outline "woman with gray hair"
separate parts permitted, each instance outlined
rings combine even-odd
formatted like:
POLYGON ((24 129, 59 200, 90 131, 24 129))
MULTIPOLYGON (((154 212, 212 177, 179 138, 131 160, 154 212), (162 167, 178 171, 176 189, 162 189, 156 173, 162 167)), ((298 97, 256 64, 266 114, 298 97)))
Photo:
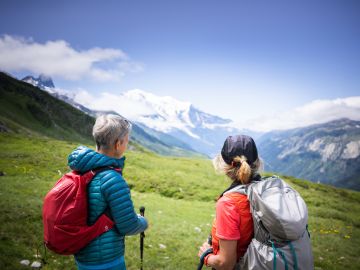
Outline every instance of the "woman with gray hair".
POLYGON ((79 270, 102 269, 106 270, 121 269, 126 269, 124 257, 125 245, 125 236, 137 234, 143 232, 148 226, 146 219, 135 213, 129 187, 122 175, 125 159, 123 155, 127 148, 131 126, 128 120, 118 115, 109 114, 98 117, 93 128, 93 134, 96 144, 96 151, 83 146, 79 147, 70 154, 68 158, 68 163, 71 169, 84 173, 88 171, 100 168, 108 168, 99 172, 88 185, 88 223, 93 224, 105 212, 115 223, 114 227, 93 240, 75 255, 75 259, 79 270), (120 172, 110 168, 117 168, 120 172))

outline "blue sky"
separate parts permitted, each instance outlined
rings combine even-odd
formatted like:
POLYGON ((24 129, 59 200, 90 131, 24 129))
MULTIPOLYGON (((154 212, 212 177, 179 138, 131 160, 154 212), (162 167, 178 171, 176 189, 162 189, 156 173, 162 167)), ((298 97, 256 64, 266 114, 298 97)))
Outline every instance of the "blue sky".
MULTIPOLYGON (((96 52, 101 55, 92 59, 93 75, 85 75, 85 71, 74 79, 55 68, 51 72, 57 86, 72 90, 85 89, 94 94, 102 92, 118 93, 137 88, 159 95, 169 95, 184 101, 190 101, 202 110, 238 121, 287 112, 316 100, 330 100, 360 95, 360 1, 214 1, 23 1, 14 1, 1 0, 0 5, 0 34, 4 40, 4 34, 27 44, 45 45, 49 42, 64 41, 70 54, 84 52, 97 48, 115 50, 96 52), (102 71, 114 71, 108 79, 99 80, 99 76, 105 76, 102 71)), ((36 72, 40 68, 4 64, 0 68, 18 76, 36 72)), ((12 62, 18 62, 20 58, 15 58, 12 62)))

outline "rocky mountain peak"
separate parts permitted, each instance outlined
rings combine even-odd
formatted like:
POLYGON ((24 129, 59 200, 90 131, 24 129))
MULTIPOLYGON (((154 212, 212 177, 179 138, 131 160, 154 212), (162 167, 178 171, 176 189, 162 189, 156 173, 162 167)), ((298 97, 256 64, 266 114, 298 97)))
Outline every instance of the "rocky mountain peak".
POLYGON ((40 74, 38 78, 34 78, 36 77, 30 75, 23 78, 22 81, 29 83, 44 90, 47 88, 55 88, 55 86, 51 77, 44 74, 40 74))

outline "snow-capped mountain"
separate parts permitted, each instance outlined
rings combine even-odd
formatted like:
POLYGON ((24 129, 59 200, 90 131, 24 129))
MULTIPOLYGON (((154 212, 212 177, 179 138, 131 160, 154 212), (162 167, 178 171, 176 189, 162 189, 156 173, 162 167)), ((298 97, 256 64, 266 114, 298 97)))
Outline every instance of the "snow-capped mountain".
POLYGON ((202 128, 214 129, 219 127, 232 129, 231 125, 232 121, 228 119, 223 119, 219 117, 205 113, 197 109, 189 102, 183 102, 169 96, 161 97, 138 89, 126 92, 124 96, 129 99, 140 103, 152 109, 154 113, 145 115, 139 115, 136 120, 151 128, 168 133, 173 131, 175 128, 181 130, 190 136, 197 139, 201 138, 201 134, 197 134, 193 129, 202 128))
POLYGON ((75 100, 76 94, 70 91, 58 88, 56 88, 54 83, 51 77, 41 74, 37 79, 33 76, 28 75, 21 80, 41 89, 48 92, 49 93, 57 98, 62 100, 68 103, 74 107, 90 115, 91 115, 91 110, 90 110, 81 104, 76 102, 75 100))
POLYGON ((41 75, 37 78, 36 78, 32 76, 27 76, 22 79, 22 81, 32 84, 32 85, 41 88, 39 89, 47 90, 55 88, 55 86, 51 78, 52 77, 47 76, 43 74, 39 74, 41 75))
MULTIPOLYGON (((131 135, 131 140, 157 153, 166 155, 179 156, 204 156, 203 154, 197 152, 184 142, 172 136, 152 129, 142 125, 139 123, 133 123, 133 127, 131 135)), ((112 110, 112 106, 108 106, 96 109, 87 107, 88 104, 81 99, 82 96, 76 93, 67 90, 56 88, 55 87, 50 77, 45 78, 44 76, 39 76, 39 78, 35 78, 32 76, 28 76, 23 79, 23 81, 43 90, 47 92, 58 99, 62 100, 92 117, 96 117, 105 113, 117 113, 121 115, 120 111, 112 110), (53 84, 46 83, 51 81, 53 84)), ((95 97, 90 99, 96 101, 95 97)))
POLYGON ((208 155, 212 156, 219 152, 224 141, 228 135, 244 132, 236 128, 231 119, 226 119, 203 112, 196 108, 189 102, 183 102, 168 96, 162 97, 137 89, 124 93, 124 97, 133 102, 137 102, 143 106, 151 109, 154 113, 139 115, 134 120, 149 128, 169 134, 178 138, 189 144, 195 150, 208 155))
POLYGON ((129 118, 147 130, 161 140, 164 139, 168 144, 169 135, 189 146, 197 152, 212 156, 219 152, 226 137, 232 134, 241 133, 246 133, 252 135, 251 132, 237 129, 231 119, 224 119, 220 117, 203 112, 189 102, 184 102, 168 96, 161 97, 142 90, 131 90, 119 95, 108 97, 100 103, 98 98, 91 96, 85 100, 81 95, 62 89, 57 89, 51 79, 41 74, 38 79, 31 76, 27 76, 22 80, 49 92, 54 96, 89 114, 93 114, 92 111, 114 111, 129 118), (127 110, 124 110, 124 104, 128 104, 127 110), (139 108, 146 108, 146 110, 139 110, 139 108))

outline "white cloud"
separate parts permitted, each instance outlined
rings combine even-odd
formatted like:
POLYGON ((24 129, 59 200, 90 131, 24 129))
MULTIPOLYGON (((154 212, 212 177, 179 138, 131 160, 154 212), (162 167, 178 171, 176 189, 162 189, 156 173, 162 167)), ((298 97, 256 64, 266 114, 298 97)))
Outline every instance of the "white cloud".
POLYGON ((122 51, 118 49, 106 48, 93 48, 86 50, 77 50, 73 48, 65 40, 48 41, 42 44, 34 42, 32 39, 27 39, 5 35, 0 38, 0 68, 9 72, 28 71, 37 74, 43 73, 55 77, 60 77, 69 80, 76 80, 88 78, 98 81, 116 81, 122 78, 126 72, 137 72, 142 70, 142 64, 134 62, 122 51))
POLYGON ((247 120, 237 124, 240 127, 247 127, 250 129, 260 131, 268 131, 277 129, 280 130, 306 126, 319 123, 323 123, 341 118, 348 118, 354 120, 360 120, 360 96, 353 96, 355 97, 341 98, 330 100, 315 100, 300 107, 295 108, 294 110, 277 113, 278 114, 268 115, 251 120, 247 120))
POLYGON ((120 95, 113 94, 111 93, 103 92, 96 96, 90 93, 85 90, 81 90, 75 94, 74 100, 79 103, 91 109, 95 110, 114 111, 118 113, 131 120, 135 120, 140 116, 155 113, 153 109, 149 106, 143 103, 132 100, 125 96, 120 94, 120 95))

